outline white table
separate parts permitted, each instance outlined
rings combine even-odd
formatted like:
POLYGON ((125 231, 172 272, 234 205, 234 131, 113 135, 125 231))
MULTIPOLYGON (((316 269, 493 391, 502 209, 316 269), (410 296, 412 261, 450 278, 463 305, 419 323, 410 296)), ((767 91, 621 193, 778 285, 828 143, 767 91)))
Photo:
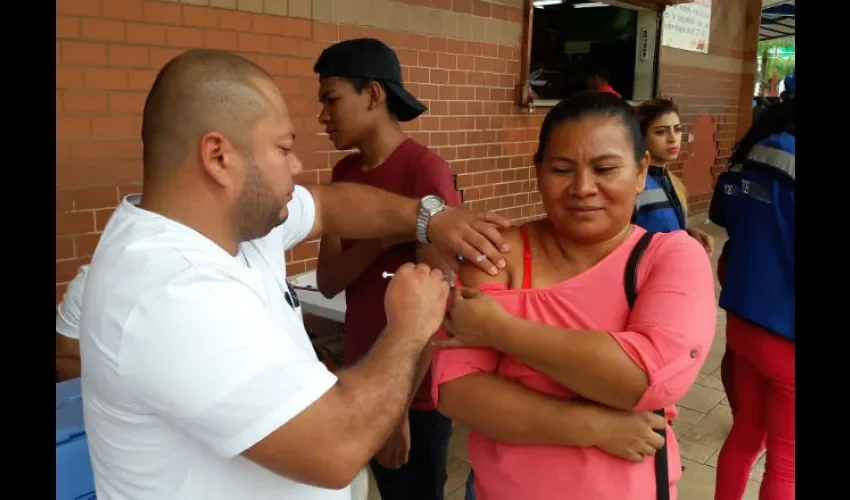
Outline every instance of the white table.
POLYGON ((311 271, 288 278, 290 282, 295 288, 304 313, 310 314, 343 324, 345 319, 346 304, 345 293, 344 291, 330 299, 325 298, 317 289, 315 271, 311 271), (316 290, 306 290, 300 287, 314 288, 316 290))

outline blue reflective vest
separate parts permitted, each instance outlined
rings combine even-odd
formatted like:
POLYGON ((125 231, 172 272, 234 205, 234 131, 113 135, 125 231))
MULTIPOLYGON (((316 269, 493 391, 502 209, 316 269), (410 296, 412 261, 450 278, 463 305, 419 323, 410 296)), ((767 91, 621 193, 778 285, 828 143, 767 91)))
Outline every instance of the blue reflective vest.
POLYGON ((661 167, 650 166, 647 176, 645 190, 638 195, 636 202, 636 210, 633 223, 651 232, 669 232, 686 228, 686 223, 684 210, 678 197, 675 192, 667 170, 661 167))
POLYGON ((711 202, 709 216, 714 223, 726 228, 729 238, 725 281, 718 304, 729 313, 779 335, 793 342, 795 338, 795 136, 789 133, 780 133, 772 136, 754 146, 743 163, 732 167, 719 176, 711 202))

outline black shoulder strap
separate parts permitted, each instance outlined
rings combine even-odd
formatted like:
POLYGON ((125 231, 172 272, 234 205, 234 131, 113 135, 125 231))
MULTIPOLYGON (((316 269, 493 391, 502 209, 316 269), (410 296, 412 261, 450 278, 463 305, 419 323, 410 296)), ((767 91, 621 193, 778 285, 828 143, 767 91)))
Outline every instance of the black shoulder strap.
POLYGON ((642 256, 649 245, 655 233, 651 232, 646 232, 639 240, 632 250, 626 265, 625 272, 625 291, 630 311, 634 306, 637 297, 637 267, 642 256))
MULTIPOLYGON (((633 249, 626 264, 624 282, 626 295, 630 310, 633 308, 637 298, 637 268, 641 258, 648 247, 655 233, 651 232, 646 232, 639 240, 633 249)), ((654 460, 656 484, 656 496, 657 500, 669 500, 669 485, 668 456, 666 440, 666 431, 658 431, 665 439, 665 443, 663 447, 657 451, 654 460)), ((660 416, 665 417, 664 409, 660 409, 653 412, 660 416)))

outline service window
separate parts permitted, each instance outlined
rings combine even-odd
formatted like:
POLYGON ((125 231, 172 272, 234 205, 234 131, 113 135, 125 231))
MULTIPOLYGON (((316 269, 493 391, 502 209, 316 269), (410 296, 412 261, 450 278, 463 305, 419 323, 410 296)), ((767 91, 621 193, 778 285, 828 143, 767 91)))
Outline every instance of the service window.
POLYGON ((660 16, 658 10, 617 1, 557 0, 529 0, 532 6, 531 13, 530 51, 525 53, 528 60, 528 80, 533 104, 537 106, 551 106, 577 92, 588 88, 588 80, 595 75, 603 76, 610 86, 626 100, 637 102, 653 98, 656 84, 657 35, 660 29, 660 16))

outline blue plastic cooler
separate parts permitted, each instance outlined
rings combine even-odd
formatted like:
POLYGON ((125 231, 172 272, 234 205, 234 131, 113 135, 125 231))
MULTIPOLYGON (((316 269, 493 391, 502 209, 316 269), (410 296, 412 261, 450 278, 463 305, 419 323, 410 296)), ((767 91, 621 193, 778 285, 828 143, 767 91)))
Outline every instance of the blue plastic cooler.
POLYGON ((83 408, 81 396, 81 380, 77 378, 56 384, 56 500, 92 500, 96 498, 92 471, 83 421, 83 408))

